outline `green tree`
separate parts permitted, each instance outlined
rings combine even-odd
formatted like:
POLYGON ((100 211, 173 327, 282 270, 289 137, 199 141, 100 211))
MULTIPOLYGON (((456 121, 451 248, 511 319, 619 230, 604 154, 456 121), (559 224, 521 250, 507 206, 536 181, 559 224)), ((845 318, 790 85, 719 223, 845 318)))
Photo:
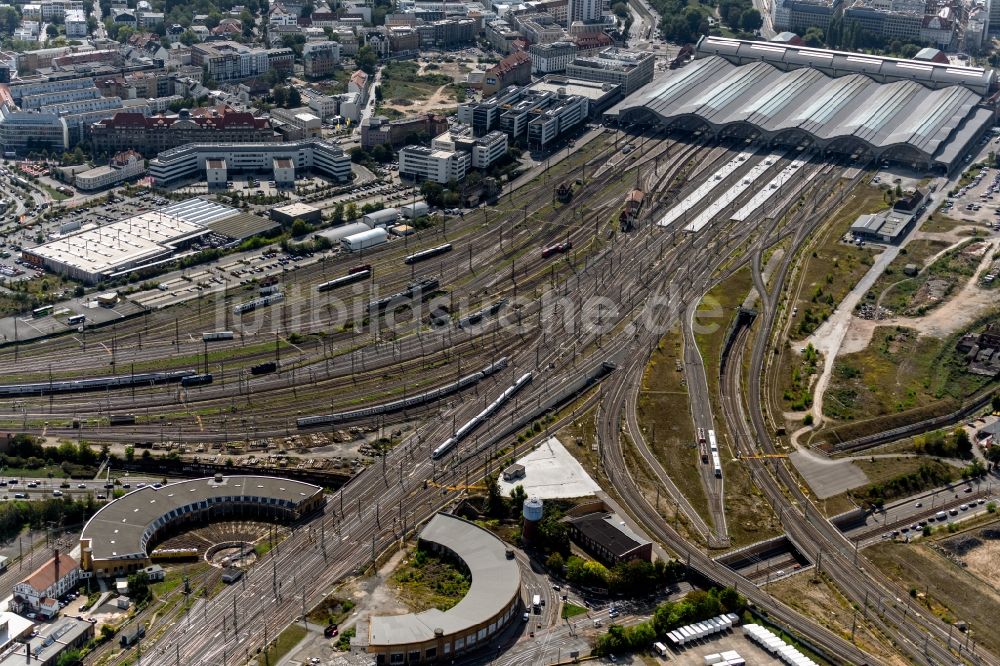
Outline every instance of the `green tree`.
POLYGON ((822 48, 824 45, 824 35, 822 30, 816 27, 809 27, 806 31, 803 37, 806 46, 813 48, 822 48))
POLYGON ((510 491, 511 503, 511 515, 516 518, 520 513, 524 502, 527 498, 527 494, 522 484, 518 484, 510 491))
POLYGON ((331 218, 331 222, 336 225, 341 224, 344 220, 344 207, 342 203, 337 203, 334 208, 331 218))
POLYGON ((271 99, 274 104, 279 107, 283 107, 286 106, 288 95, 288 89, 283 85, 279 84, 272 89, 271 94, 271 99))
POLYGON ((125 448, 125 457, 126 461, 130 462, 134 462, 135 453, 135 449, 134 445, 127 445, 125 448))
POLYGON ((309 225, 305 221, 300 218, 297 218, 292 221, 290 231, 292 238, 297 238, 309 233, 310 229, 309 225))
POLYGON ((129 594, 138 606, 150 600, 152 596, 152 592, 150 588, 148 574, 144 571, 139 571, 127 577, 129 590, 129 594))
POLYGON ((616 2, 612 7, 612 13, 622 19, 626 18, 629 14, 628 5, 624 2, 616 2))
POLYGON ((383 102, 383 94, 381 85, 375 85, 374 88, 374 95, 376 102, 383 102))
POLYGON ((289 108, 299 108, 302 104, 302 100, 301 95, 297 88, 293 86, 288 89, 287 106, 289 108))
POLYGON ((557 552, 553 552, 546 560, 546 565, 550 570, 559 574, 562 574, 565 563, 564 559, 561 553, 557 552))
POLYGON ((60 652, 55 661, 55 666, 77 666, 82 663, 82 654, 80 650, 74 648, 60 652))
POLYGON ((350 221, 357 219, 358 215, 357 205, 353 202, 347 204, 344 214, 346 219, 350 221))
POLYGON ((763 24, 763 20, 759 11, 753 7, 742 12, 740 19, 740 25, 745 32, 753 32, 760 29, 763 24))
POLYGON ((16 10, 10 6, 2 6, 0 9, 0 29, 4 34, 11 35, 17 28, 20 22, 20 18, 16 10))
POLYGON ((487 514, 491 517, 498 518, 503 515, 504 504, 497 479, 491 476, 484 478, 483 482, 487 490, 487 514))
POLYGON ((355 58, 358 68, 370 75, 374 75, 378 61, 377 55, 372 47, 366 45, 359 48, 356 58, 355 58))
POLYGON ((972 442, 966 430, 960 427, 961 428, 956 428, 953 434, 953 441, 957 454, 963 458, 968 458, 972 456, 972 442))

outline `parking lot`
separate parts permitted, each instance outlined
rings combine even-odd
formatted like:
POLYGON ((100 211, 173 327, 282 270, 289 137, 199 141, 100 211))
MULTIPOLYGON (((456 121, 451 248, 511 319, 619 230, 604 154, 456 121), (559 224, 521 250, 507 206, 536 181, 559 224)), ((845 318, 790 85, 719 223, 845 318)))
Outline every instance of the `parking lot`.
POLYGON ((942 205, 942 211, 952 218, 968 222, 987 225, 994 230, 1000 230, 1000 170, 984 166, 973 179, 966 185, 958 189, 953 197, 949 197, 942 205))

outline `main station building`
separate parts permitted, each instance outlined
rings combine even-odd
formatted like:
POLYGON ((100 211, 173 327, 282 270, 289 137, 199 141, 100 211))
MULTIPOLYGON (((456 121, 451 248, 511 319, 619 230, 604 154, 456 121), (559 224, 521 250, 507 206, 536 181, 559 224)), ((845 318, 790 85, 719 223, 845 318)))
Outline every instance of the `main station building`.
POLYGON ((719 139, 743 139, 793 147, 812 148, 861 160, 875 159, 904 164, 913 168, 951 173, 968 157, 974 144, 993 127, 995 112, 983 99, 997 89, 995 73, 988 69, 811 48, 784 43, 762 42, 703 36, 697 44, 694 61, 660 77, 607 112, 622 124, 653 124, 719 139))

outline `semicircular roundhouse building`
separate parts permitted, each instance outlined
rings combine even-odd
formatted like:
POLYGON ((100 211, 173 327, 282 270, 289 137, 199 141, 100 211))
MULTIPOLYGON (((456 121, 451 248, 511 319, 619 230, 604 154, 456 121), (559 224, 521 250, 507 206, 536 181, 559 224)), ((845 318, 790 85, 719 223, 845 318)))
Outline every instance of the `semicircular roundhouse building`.
POLYGON ((458 604, 446 611, 433 608, 422 612, 393 616, 377 616, 370 619, 367 640, 367 652, 375 654, 377 666, 386 666, 450 660, 463 653, 483 647, 522 612, 520 567, 507 546, 489 531, 451 514, 437 513, 422 530, 419 537, 422 546, 457 559, 470 575, 471 581, 469 591, 458 604))
POLYGON ((102 507, 86 524, 81 535, 81 567, 97 576, 119 576, 144 568, 150 564, 149 552, 169 535, 213 521, 246 519, 293 522, 319 509, 323 503, 323 489, 316 485, 284 478, 261 476, 229 476, 217 475, 213 478, 202 478, 169 483, 159 488, 148 486, 132 491, 102 507))

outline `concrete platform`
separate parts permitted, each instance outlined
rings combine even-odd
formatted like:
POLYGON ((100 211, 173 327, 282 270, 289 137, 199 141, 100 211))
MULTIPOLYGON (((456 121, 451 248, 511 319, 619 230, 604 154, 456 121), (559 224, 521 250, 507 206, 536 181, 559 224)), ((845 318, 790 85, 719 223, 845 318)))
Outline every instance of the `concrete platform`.
POLYGON ((522 485, 529 496, 536 496, 542 499, 571 498, 594 495, 601 489, 557 438, 551 437, 536 449, 515 462, 524 466, 525 476, 507 483, 500 474, 499 481, 500 490, 503 495, 508 495, 515 486, 522 485))
POLYGON ((867 477, 863 471, 849 460, 840 459, 836 460, 830 459, 801 448, 790 455, 790 460, 819 499, 825 499, 869 483, 867 477))

